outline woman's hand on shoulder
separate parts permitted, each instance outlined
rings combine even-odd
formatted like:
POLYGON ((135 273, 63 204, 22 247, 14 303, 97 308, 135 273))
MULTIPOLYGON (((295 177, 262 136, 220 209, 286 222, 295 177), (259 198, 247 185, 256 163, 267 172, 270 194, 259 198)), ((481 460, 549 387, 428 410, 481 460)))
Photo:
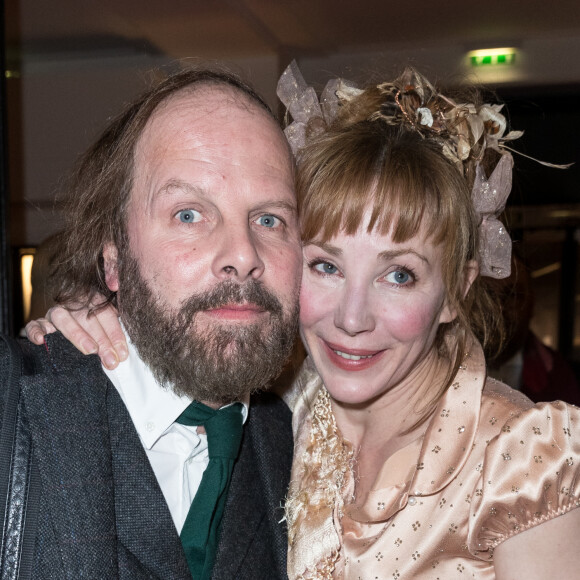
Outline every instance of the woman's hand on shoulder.
POLYGON ((579 578, 580 564, 580 551, 579 547, 580 529, 580 509, 576 508, 570 511, 515 535, 501 543, 494 551, 494 564, 496 575, 496 580, 544 580, 548 578, 558 578, 558 580, 571 580, 579 578))
POLYGON ((127 343, 118 318, 116 309, 109 305, 90 315, 88 308, 76 309, 68 309, 62 306, 56 306, 48 310, 45 318, 30 321, 25 328, 28 339, 35 344, 43 344, 45 335, 59 330, 78 350, 85 354, 98 354, 104 366, 109 369, 115 369, 120 362, 126 360, 128 353, 127 343))

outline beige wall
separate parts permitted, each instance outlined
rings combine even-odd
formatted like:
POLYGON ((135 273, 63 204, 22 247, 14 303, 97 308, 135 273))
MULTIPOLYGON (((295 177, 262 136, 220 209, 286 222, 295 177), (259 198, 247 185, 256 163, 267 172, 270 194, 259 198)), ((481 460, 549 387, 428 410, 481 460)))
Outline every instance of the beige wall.
MULTIPOLYGON (((8 79, 8 109, 11 195, 11 242, 13 246, 36 245, 59 228, 59 212, 54 210, 54 198, 63 176, 67 174, 77 157, 102 129, 109 117, 116 114, 122 106, 147 86, 151 78, 151 70, 169 63, 160 57, 135 56, 122 58, 62 59, 57 61, 45 60, 23 64, 21 79, 8 79)), ((398 73, 405 64, 417 65, 428 74, 441 79, 464 78, 473 72, 466 65, 466 53, 472 46, 433 45, 420 49, 402 45, 388 52, 330 53, 322 57, 301 57, 299 63, 306 78, 320 89, 328 78, 340 75, 356 80, 378 73, 388 76, 398 73)), ((479 69, 479 80, 496 85, 509 84, 539 85, 580 83, 580 36, 560 35, 556 37, 533 38, 519 43, 520 54, 513 67, 487 71, 479 69)), ((287 56, 272 53, 231 62, 265 97, 276 111, 275 87, 279 73, 289 60, 287 56)))

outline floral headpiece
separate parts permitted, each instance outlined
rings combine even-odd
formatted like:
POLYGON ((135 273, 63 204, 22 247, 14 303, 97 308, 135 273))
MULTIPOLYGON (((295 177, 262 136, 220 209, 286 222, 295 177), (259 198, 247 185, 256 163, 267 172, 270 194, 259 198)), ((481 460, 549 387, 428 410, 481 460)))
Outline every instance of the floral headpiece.
POLYGON ((295 156, 306 145, 309 139, 325 131, 335 119, 342 104, 363 93, 363 90, 359 89, 352 83, 343 79, 334 79, 329 81, 321 94, 320 101, 314 89, 307 85, 298 67, 296 61, 292 61, 280 77, 277 87, 277 94, 281 101, 285 105, 293 120, 284 130, 286 137, 295 156))
MULTIPOLYGON (((480 274, 496 278, 509 277, 511 268, 511 240, 504 226, 497 218, 504 209, 511 187, 513 160, 506 142, 522 137, 523 131, 511 131, 505 135, 507 123, 501 112, 503 105, 489 104, 458 103, 438 92, 426 78, 411 69, 407 69, 397 80, 380 84, 376 87, 384 99, 380 109, 371 116, 369 120, 380 120, 391 125, 408 124, 424 137, 439 142, 444 155, 454 163, 466 178, 470 167, 476 166, 472 194, 474 206, 480 217, 480 274), (493 149, 501 155, 500 160, 488 178, 480 164, 487 149, 493 149)), ((315 136, 325 131, 337 117, 339 108, 364 92, 353 84, 342 79, 328 81, 319 101, 313 88, 306 84, 294 60, 283 73, 278 83, 277 94, 294 120, 285 129, 286 136, 295 155, 315 136)), ((535 160, 550 167, 564 168, 569 166, 551 164, 535 160)))

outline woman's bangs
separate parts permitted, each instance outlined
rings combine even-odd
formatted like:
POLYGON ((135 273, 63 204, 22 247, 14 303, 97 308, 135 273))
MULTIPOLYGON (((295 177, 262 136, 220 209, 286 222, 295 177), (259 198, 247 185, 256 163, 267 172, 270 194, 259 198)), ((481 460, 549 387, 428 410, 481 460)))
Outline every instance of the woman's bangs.
POLYGON ((450 218, 449 212, 445 210, 445 201, 435 183, 428 183, 420 168, 408 167, 401 171, 399 165, 394 167, 387 165, 381 173, 374 188, 371 214, 368 226, 369 231, 375 229, 384 235, 390 234, 395 243, 403 243, 422 233, 427 237, 432 238, 435 244, 441 243, 449 226, 450 218))
POLYGON ((368 206, 373 203, 375 178, 373 169, 367 164, 342 163, 337 158, 334 163, 327 163, 322 170, 318 171, 315 177, 310 183, 300 205, 303 241, 308 242, 314 240, 326 242, 339 233, 353 234, 361 227, 368 206))
POLYGON ((310 150, 305 164, 299 164, 299 185, 298 190, 304 242, 315 240, 326 242, 339 233, 352 235, 363 226, 385 235, 390 234, 397 243, 406 242, 421 232, 437 244, 443 241, 453 224, 455 191, 456 185, 449 177, 449 162, 442 155, 411 131, 399 136, 399 142, 392 147, 383 132, 373 125, 370 139, 367 134, 369 123, 365 123, 348 135, 327 135, 318 142, 318 147, 310 150))

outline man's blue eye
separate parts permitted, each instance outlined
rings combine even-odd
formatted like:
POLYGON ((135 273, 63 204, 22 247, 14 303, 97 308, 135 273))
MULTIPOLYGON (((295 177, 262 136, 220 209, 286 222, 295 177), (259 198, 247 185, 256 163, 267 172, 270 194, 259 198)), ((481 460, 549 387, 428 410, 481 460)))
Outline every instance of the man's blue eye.
POLYGON ((279 224, 280 220, 276 217, 272 215, 267 214, 267 215, 260 216, 260 218, 258 218, 258 223, 262 226, 269 228, 271 228, 275 227, 279 224))
POLYGON ((186 209, 178 212, 177 216, 181 222, 186 223, 194 223, 200 220, 201 216, 197 211, 190 209, 186 209))
POLYGON ((396 271, 389 273, 386 278, 389 282, 401 285, 408 283, 411 279, 409 273, 403 270, 396 270, 396 271))
POLYGON ((337 267, 330 263, 324 262, 315 265, 314 267, 317 271, 322 273, 325 274, 334 274, 338 271, 337 267))

